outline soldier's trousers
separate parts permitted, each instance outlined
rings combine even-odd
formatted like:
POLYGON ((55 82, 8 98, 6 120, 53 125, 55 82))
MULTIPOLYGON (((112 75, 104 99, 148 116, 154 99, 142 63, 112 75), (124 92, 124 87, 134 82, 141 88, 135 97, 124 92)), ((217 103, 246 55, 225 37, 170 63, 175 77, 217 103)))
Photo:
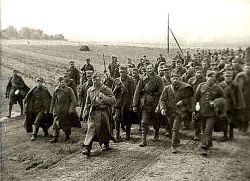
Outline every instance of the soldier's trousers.
POLYGON ((195 120, 193 120, 194 130, 194 136, 195 136, 199 137, 200 133, 204 132, 205 128, 205 121, 207 120, 201 117, 200 117, 195 120))
POLYGON ((239 127, 240 131, 247 132, 248 126, 249 122, 248 124, 249 119, 248 121, 249 116, 246 114, 249 113, 245 110, 243 109, 239 109, 235 111, 235 117, 237 120, 238 123, 239 121, 239 127))
MULTIPOLYGON (((53 124, 53 136, 55 137, 59 137, 60 129, 60 128, 57 124, 53 124)), ((70 136, 71 134, 71 128, 68 129, 64 131, 66 136, 70 136)))
POLYGON ((37 113, 33 113, 35 117, 34 125, 39 127, 40 124, 42 120, 42 118, 44 115, 44 113, 43 112, 39 112, 37 113))
POLYGON ((176 115, 174 118, 174 120, 172 130, 172 147, 177 147, 180 143, 180 139, 179 132, 181 125, 182 119, 181 115, 177 114, 176 115))
POLYGON ((208 149, 213 145, 212 142, 212 135, 213 131, 216 118, 214 117, 203 117, 201 118, 205 120, 205 128, 203 137, 202 141, 202 145, 203 145, 208 149))
MULTIPOLYGON (((151 117, 153 116, 153 118, 155 113, 154 112, 150 112, 145 109, 142 109, 141 116, 141 129, 142 135, 147 135, 149 130, 150 118, 151 117)), ((158 132, 160 127, 160 121, 159 119, 155 119, 154 121, 153 119, 153 126, 156 132, 158 132)))

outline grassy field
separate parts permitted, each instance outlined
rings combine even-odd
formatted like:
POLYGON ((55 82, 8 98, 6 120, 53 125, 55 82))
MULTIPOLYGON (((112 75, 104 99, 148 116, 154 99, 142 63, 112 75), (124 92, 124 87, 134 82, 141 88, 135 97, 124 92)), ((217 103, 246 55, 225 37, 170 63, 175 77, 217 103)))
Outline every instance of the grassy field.
MULTIPOLYGON (((214 146, 211 150, 208 157, 203 157, 198 154, 199 150, 198 143, 190 141, 192 137, 192 130, 181 130, 181 140, 180 153, 176 155, 172 154, 170 149, 171 145, 171 141, 164 136, 164 129, 160 129, 160 140, 156 142, 152 140, 154 131, 150 129, 148 140, 148 146, 144 148, 139 148, 140 138, 140 133, 138 130, 138 125, 133 125, 132 130, 132 139, 128 141, 123 140, 121 143, 111 143, 111 150, 108 152, 103 151, 96 142, 94 145, 92 158, 87 158, 81 154, 82 146, 86 132, 87 123, 82 123, 82 128, 78 129, 73 129, 70 143, 65 143, 63 132, 60 133, 59 143, 51 144, 47 141, 52 137, 43 138, 41 129, 36 141, 31 143, 30 139, 31 135, 25 133, 23 126, 24 117, 18 116, 19 111, 19 107, 15 104, 13 112, 17 115, 10 119, 3 117, 7 114, 8 106, 8 100, 1 96, 2 103, 1 112, 1 121, 5 122, 5 127, 2 140, 4 145, 3 151, 4 161, 4 167, 3 176, 4 180, 17 181, 32 181, 37 180, 52 181, 56 180, 60 181, 91 180, 144 180, 192 180, 196 181, 221 180, 243 181, 250 180, 250 139, 250 135, 244 135, 236 130, 235 133, 235 140, 228 142, 219 142, 222 133, 214 133, 214 146)), ((12 69, 16 69, 20 71, 29 87, 35 86, 34 78, 40 75, 45 77, 49 90, 52 94, 56 83, 55 78, 60 75, 66 70, 69 61, 74 60, 77 67, 82 67, 86 58, 91 58, 93 64, 97 70, 103 71, 102 53, 104 53, 108 64, 112 55, 117 56, 120 63, 125 63, 127 57, 133 58, 135 64, 145 53, 150 60, 154 63, 160 52, 169 59, 174 55, 175 51, 172 51, 170 55, 166 55, 166 50, 162 49, 136 47, 92 45, 87 44, 92 51, 88 52, 79 52, 79 43, 69 42, 39 41, 31 41, 29 45, 24 41, 2 41, 3 61, 1 80, 1 92, 4 92, 9 78, 12 74, 12 69)), ((122 138, 126 136, 122 131, 122 138)), ((48 133, 52 134, 51 127, 48 133)))

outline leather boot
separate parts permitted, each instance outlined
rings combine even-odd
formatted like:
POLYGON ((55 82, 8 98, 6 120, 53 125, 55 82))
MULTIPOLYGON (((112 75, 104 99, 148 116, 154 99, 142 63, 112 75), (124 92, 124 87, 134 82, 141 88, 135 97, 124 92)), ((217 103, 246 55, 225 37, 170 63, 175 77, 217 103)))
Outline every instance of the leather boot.
POLYGON ((126 138, 124 139, 128 140, 132 137, 130 137, 131 129, 128 125, 126 128, 126 138))
POLYGON ((146 138, 146 134, 142 134, 142 142, 138 145, 141 147, 145 147, 147 145, 146 138))
POLYGON ((154 140, 156 141, 159 140, 159 130, 155 130, 154 140))
POLYGON ((33 125, 33 131, 31 139, 31 141, 35 141, 36 139, 39 128, 39 126, 35 125, 33 125))
POLYGON ((48 141, 51 143, 56 143, 58 141, 58 137, 56 136, 55 136, 50 140, 48 141))
POLYGON ((66 142, 70 140, 70 136, 68 135, 66 135, 65 139, 65 143, 66 142))
POLYGON ((45 137, 46 137, 50 134, 48 134, 48 129, 47 128, 43 128, 44 136, 45 137))
POLYGON ((116 128, 116 139, 118 142, 121 141, 120 130, 120 125, 117 125, 116 128))
POLYGON ((82 151, 82 155, 83 154, 89 157, 90 155, 91 157, 91 150, 90 149, 86 149, 82 151))
POLYGON ((12 106, 13 105, 9 105, 9 113, 7 117, 10 118, 11 118, 12 106))

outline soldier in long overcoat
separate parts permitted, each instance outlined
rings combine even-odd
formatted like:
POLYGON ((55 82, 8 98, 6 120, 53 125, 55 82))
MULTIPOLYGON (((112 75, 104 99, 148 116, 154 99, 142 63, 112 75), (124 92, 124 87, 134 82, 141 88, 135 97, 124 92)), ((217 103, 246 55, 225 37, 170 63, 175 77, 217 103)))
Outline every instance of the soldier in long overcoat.
POLYGON ((10 79, 7 85, 6 94, 6 98, 9 98, 9 113, 7 117, 11 117, 12 108, 14 104, 18 103, 19 104, 21 109, 21 114, 19 115, 23 115, 23 100, 27 94, 30 89, 25 83, 23 79, 19 74, 18 76, 18 72, 17 70, 13 70, 13 75, 10 79))
POLYGON ((159 101, 161 113, 163 116, 167 116, 169 121, 170 128, 169 132, 172 133, 172 151, 173 153, 177 153, 176 147, 180 144, 179 132, 182 120, 188 113, 190 109, 190 99, 193 94, 193 90, 191 86, 188 84, 184 82, 180 81, 180 75, 174 72, 171 76, 171 84, 167 86, 165 86, 162 93, 159 101))
POLYGON ((208 71, 206 75, 206 82, 200 84, 197 88, 195 95, 195 103, 199 102, 200 106, 200 112, 199 110, 200 119, 204 119, 205 125, 204 135, 202 140, 202 144, 201 147, 203 150, 202 154, 206 154, 206 150, 208 150, 212 145, 212 135, 216 118, 216 113, 214 109, 214 105, 213 101, 217 98, 225 98, 225 95, 223 89, 219 86, 215 84, 216 78, 216 73, 213 71, 208 71))
POLYGON ((87 96, 83 115, 83 119, 84 121, 87 117, 87 123, 88 127, 86 136, 84 141, 84 145, 86 149, 87 150, 83 150, 82 154, 89 156, 92 148, 93 141, 97 141, 101 145, 104 143, 106 149, 109 149, 109 140, 112 140, 110 121, 111 115, 111 111, 110 111, 112 107, 115 103, 115 97, 112 92, 111 89, 106 86, 102 84, 101 79, 102 75, 99 73, 94 73, 93 78, 93 86, 88 89, 87 92, 87 96))
POLYGON ((37 84, 34 88, 29 91, 25 98, 25 112, 26 116, 25 123, 25 127, 27 132, 32 132, 33 129, 31 140, 32 141, 36 140, 37 134, 40 126, 41 127, 42 127, 44 132, 44 136, 48 136, 48 129, 52 124, 52 118, 49 123, 48 121, 47 123, 47 119, 45 119, 46 114, 50 113, 49 112, 50 107, 51 99, 52 98, 48 90, 45 86, 42 85, 44 81, 42 77, 38 77, 37 80, 37 84), (32 130, 32 126, 33 124, 33 128, 32 130))
MULTIPOLYGON (((199 66, 198 65, 195 69, 195 76, 191 78, 188 80, 188 84, 190 84, 195 92, 197 88, 200 83, 206 82, 206 80, 203 74, 202 68, 199 66)), ((198 141, 200 138, 201 128, 205 126, 204 125, 201 121, 203 121, 197 116, 195 117, 193 117, 192 120, 194 128, 194 141, 198 141)), ((196 105, 194 96, 192 96, 191 101, 191 105, 194 106, 196 105)), ((193 107, 192 109, 194 110, 195 108, 193 107)), ((203 130, 204 132, 204 129, 203 130)))
POLYGON ((126 134, 126 140, 130 139, 130 135, 131 125, 133 123, 133 119, 135 118, 132 108, 132 102, 135 89, 135 86, 133 78, 127 75, 127 71, 126 67, 120 65, 119 70, 120 77, 116 79, 115 80, 112 87, 112 91, 115 96, 116 100, 116 104, 114 106, 114 119, 116 126, 116 138, 118 142, 121 138, 120 137, 120 131, 121 123, 125 124, 126 134))
MULTIPOLYGON (((156 107, 157 107, 160 96, 163 89, 163 84, 161 78, 154 73, 153 67, 152 63, 147 66, 147 72, 139 81, 136 87, 133 99, 133 111, 135 112, 139 111, 141 119, 142 140, 142 141, 139 146, 143 147, 147 145, 147 144, 146 140, 150 122, 150 118, 153 118, 156 107)), ((157 121, 158 120, 153 120, 153 125, 156 132, 159 131, 159 125, 157 121)))
POLYGON ((57 142, 59 136, 60 128, 64 131, 66 136, 65 141, 70 140, 71 128, 72 127, 71 122, 70 115, 74 114, 76 111, 76 97, 71 87, 66 86, 65 81, 63 77, 59 77, 58 82, 60 83, 59 84, 55 89, 54 93, 52 97, 50 108, 50 112, 53 113, 54 120, 53 123, 53 139, 48 141, 53 143, 57 142))
POLYGON ((226 106, 227 122, 223 129, 224 135, 222 139, 222 141, 226 141, 228 138, 227 134, 228 130, 228 123, 229 125, 229 139, 233 139, 234 135, 233 132, 233 128, 235 128, 239 126, 239 124, 237 124, 237 120, 234 115, 235 115, 236 100, 237 100, 236 95, 238 87, 237 86, 233 80, 233 72, 231 71, 226 71, 224 74, 225 80, 223 81, 219 84, 222 89, 223 87, 223 89, 225 93, 227 102, 226 101, 226 106))
POLYGON ((237 104, 235 108, 236 110, 236 117, 240 123, 240 131, 247 132, 249 122, 250 118, 250 76, 250 63, 249 63, 245 65, 244 71, 237 74, 234 80, 238 86, 237 97, 236 95, 237 100, 237 104))

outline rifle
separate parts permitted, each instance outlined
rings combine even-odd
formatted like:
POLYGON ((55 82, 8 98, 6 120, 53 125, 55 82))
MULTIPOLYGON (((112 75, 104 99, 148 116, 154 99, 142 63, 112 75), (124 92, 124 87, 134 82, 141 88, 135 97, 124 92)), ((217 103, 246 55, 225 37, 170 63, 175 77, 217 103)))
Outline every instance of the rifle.
POLYGON ((106 73, 107 72, 105 59, 104 54, 103 52, 103 56, 104 68, 104 73, 106 73))

